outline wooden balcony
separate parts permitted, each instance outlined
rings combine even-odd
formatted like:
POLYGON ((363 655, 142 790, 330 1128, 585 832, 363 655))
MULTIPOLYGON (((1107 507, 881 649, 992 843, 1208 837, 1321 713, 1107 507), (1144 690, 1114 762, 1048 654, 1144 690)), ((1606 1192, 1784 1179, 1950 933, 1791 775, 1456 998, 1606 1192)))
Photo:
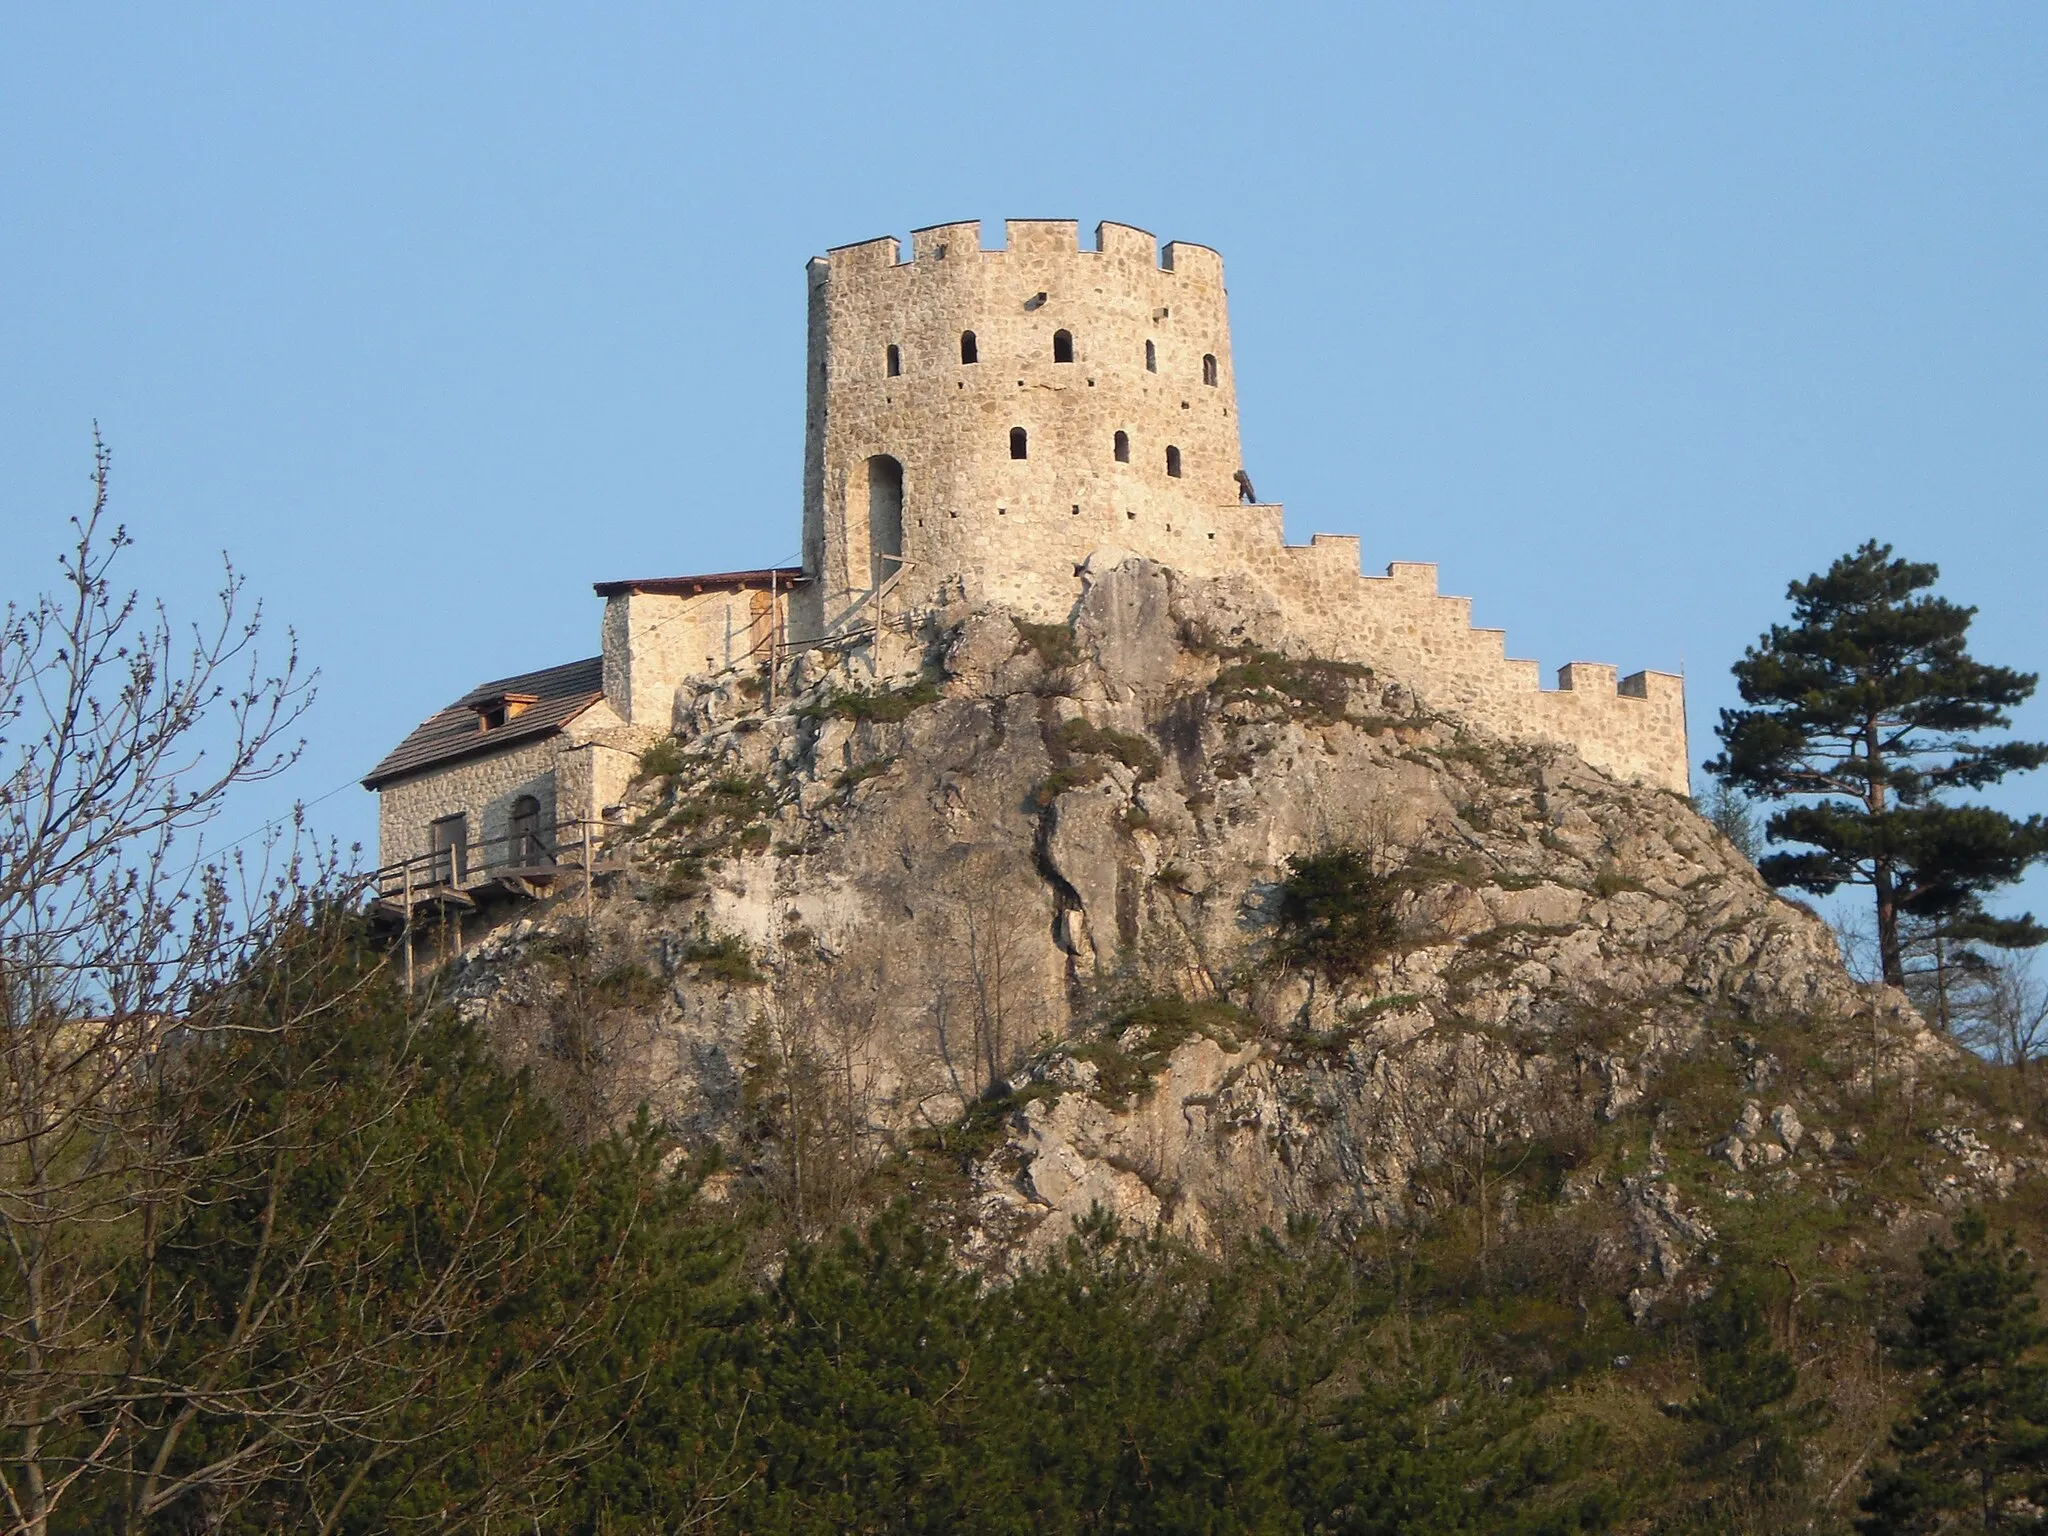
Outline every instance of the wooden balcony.
POLYGON ((429 850, 381 867, 369 877, 373 916, 408 926, 422 919, 475 910, 496 901, 538 900, 567 888, 586 887, 594 876, 624 868, 622 860, 603 846, 608 827, 602 822, 573 820, 519 828, 504 836, 429 850))

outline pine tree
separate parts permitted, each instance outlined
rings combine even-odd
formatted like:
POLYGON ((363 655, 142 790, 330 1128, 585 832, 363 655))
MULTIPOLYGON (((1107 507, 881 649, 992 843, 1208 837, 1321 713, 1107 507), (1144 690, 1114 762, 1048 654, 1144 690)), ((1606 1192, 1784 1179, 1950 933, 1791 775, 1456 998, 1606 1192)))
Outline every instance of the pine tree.
POLYGON ((1979 734, 2009 727, 2009 711, 2032 695, 2037 676, 1979 663, 1966 652, 1966 635, 1975 609, 1923 594, 1938 578, 1937 566, 1892 558, 1891 547, 1871 541, 1818 575, 1789 584, 1794 623, 1774 626, 1733 668, 1746 709, 1723 710, 1718 730, 1724 752, 1706 766, 1725 784, 1761 799, 1801 802, 1773 814, 1765 828, 1770 841, 1805 845, 1813 851, 1771 853, 1758 866, 1771 884, 1826 895, 1846 883, 1873 887, 1882 975, 1892 985, 1904 985, 1900 918, 1936 918, 1968 911, 1983 919, 1973 937, 2005 947, 2030 947, 2048 940, 2048 931, 2028 918, 1993 920, 1977 907, 1983 893, 2015 881, 2048 852, 2048 822, 2038 815, 2021 820, 1982 806, 1946 803, 1951 792, 1975 790, 2048 761, 2048 745, 2022 742, 1984 743, 1979 734))
POLYGON ((1792 1403, 1799 1384, 1797 1365, 1789 1353, 1775 1347, 1762 1303, 1751 1286, 1731 1280, 1715 1297, 1700 1319, 1700 1390, 1689 1402, 1666 1409, 1671 1415, 1698 1425, 1701 1432, 1694 1453, 1697 1462, 1755 1496, 1767 1496, 1802 1477, 1801 1443, 1822 1420, 1822 1406, 1816 1402, 1792 1403))
POLYGON ((1897 1346, 1899 1364, 1929 1373, 1928 1383, 1891 1438, 1899 1462, 1873 1471, 1858 1528, 1866 1536, 1905 1536, 1956 1528, 1956 1521, 1987 1530, 2010 1524, 2006 1512, 2019 1499, 2038 1507, 2048 1496, 2048 1369, 2037 1358, 2048 1332, 2038 1321, 2034 1270, 2010 1232, 1994 1246, 1983 1213, 1972 1209, 1956 1221, 1953 1244, 1928 1243, 1919 1260, 1929 1282, 1921 1301, 1908 1312, 1908 1330, 1897 1346))

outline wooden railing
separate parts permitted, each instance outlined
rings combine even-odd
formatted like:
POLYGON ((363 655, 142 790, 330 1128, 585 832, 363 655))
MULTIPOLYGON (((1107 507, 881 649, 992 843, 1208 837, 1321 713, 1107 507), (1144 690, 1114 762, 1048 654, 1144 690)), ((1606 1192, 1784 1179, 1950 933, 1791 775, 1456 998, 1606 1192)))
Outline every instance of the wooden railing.
POLYGON ((436 967, 462 950, 468 912, 490 896, 533 899, 558 888, 565 879, 570 890, 581 889, 587 918, 594 893, 594 877, 624 867, 617 855, 608 853, 602 843, 609 826, 602 822, 571 820, 547 826, 522 826, 502 836, 416 854, 376 869, 366 879, 374 911, 398 921, 404 983, 410 994, 416 977, 416 935, 433 946, 431 964, 436 967))
POLYGON ((600 844, 607 824, 580 819, 547 824, 523 825, 501 836, 425 851, 377 868, 370 882, 376 898, 408 908, 468 890, 495 880, 517 879, 536 883, 550 881, 566 874, 585 874, 605 868, 600 844))

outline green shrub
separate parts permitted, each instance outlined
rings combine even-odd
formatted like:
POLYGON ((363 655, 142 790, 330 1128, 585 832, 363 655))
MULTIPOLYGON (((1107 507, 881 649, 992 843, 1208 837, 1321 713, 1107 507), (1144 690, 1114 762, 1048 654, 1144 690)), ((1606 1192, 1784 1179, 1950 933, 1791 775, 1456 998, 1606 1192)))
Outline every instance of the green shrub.
POLYGON ((1084 719, 1076 718, 1065 722, 1058 734, 1059 743, 1074 754, 1111 757, 1133 771, 1141 783, 1156 778, 1162 766, 1162 758, 1157 746, 1143 736, 1106 727, 1095 726, 1084 719))
POLYGON ((756 967, 750 946, 740 935, 729 933, 711 934, 700 919, 698 929, 682 948, 681 958, 694 966, 700 978, 730 985, 757 985, 765 981, 767 977, 756 967))
POLYGON ((1193 1038, 1205 1037, 1233 1050, 1252 1027, 1248 1014, 1223 1000, 1190 1000, 1175 994, 1159 994, 1127 1004, 1111 1015, 1104 1028, 1104 1037, 1078 1048, 1073 1055, 1097 1068, 1094 1096, 1106 1105, 1120 1109, 1151 1094, 1156 1077, 1176 1049, 1193 1038))
POLYGON ((666 990, 660 978, 638 962, 625 962, 609 968, 596 979, 595 991, 608 1002, 622 1007, 638 1009, 650 1007, 662 1000, 666 990))
POLYGON ((1622 873, 1612 861, 1607 861, 1598 871, 1592 883, 1592 892, 1603 899, 1627 892, 1642 892, 1647 888, 1639 881, 1622 873))
POLYGON ((1063 792, 1099 781, 1107 771, 1106 759, 1116 761, 1132 771, 1141 784, 1157 777, 1164 763, 1160 751, 1150 740, 1140 735, 1095 725, 1077 717, 1064 723, 1046 742, 1055 764, 1054 772, 1033 789, 1032 798, 1041 807, 1050 806, 1063 792))
POLYGON ((886 774, 896 763, 894 754, 870 760, 838 774, 833 785, 843 791, 849 791, 868 780, 886 774))
POLYGON ((1019 652, 1028 649, 1036 653, 1041 664, 1050 670, 1061 670, 1073 666, 1079 659, 1078 649, 1072 629, 1068 625, 1055 623, 1042 624, 1013 619, 1019 638, 1019 652))
POLYGON ((927 674, 907 686, 865 692, 857 691, 835 692, 826 699, 807 706, 798 713, 813 719, 828 717, 879 723, 900 723, 916 710, 936 702, 939 698, 937 678, 927 674))
POLYGON ((1313 658, 1294 659, 1254 647, 1225 652, 1238 658, 1232 665, 1225 666, 1211 685, 1211 693, 1220 700, 1285 701, 1329 720, 1346 718, 1354 680, 1373 678, 1373 669, 1361 664, 1313 658))
POLYGON ((653 851, 668 855, 669 864, 660 881, 647 892, 651 900, 667 903, 686 901, 703 893, 707 871, 729 853, 759 853, 768 847, 772 837, 765 823, 774 810, 774 794, 766 779, 758 775, 727 773, 714 777, 695 792, 680 797, 657 827, 653 851))
POLYGON ((1401 932, 1397 903, 1405 882, 1378 869, 1372 856, 1364 850, 1346 847, 1289 859, 1289 873, 1280 886, 1275 912, 1281 956, 1286 963, 1320 971, 1333 983, 1359 979, 1398 948, 1401 932))
POLYGON ((667 737, 654 743, 644 750, 638 761, 637 776, 642 780, 675 776, 681 773, 685 765, 681 744, 673 737, 667 737))
POLYGON ((1034 787, 1031 793, 1031 800, 1042 808, 1051 806, 1059 797, 1070 790, 1098 782, 1107 772, 1106 765, 1099 761, 1084 761, 1069 764, 1057 769, 1034 787))

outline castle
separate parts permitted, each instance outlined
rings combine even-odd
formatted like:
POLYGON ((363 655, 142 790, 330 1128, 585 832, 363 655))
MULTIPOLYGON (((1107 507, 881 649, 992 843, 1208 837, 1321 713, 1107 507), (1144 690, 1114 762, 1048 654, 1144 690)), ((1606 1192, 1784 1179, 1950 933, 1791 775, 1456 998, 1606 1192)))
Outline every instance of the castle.
POLYGON ((1434 565, 1394 563, 1383 576, 1362 576, 1357 538, 1317 535, 1303 547, 1284 543, 1281 506, 1256 502, 1242 469, 1226 295, 1218 253, 1119 224, 1098 224, 1094 249, 1082 249, 1074 221, 1011 220, 1001 250, 984 250, 977 221, 916 230, 907 262, 893 237, 837 248, 809 263, 802 566, 600 584, 602 656, 481 685, 422 723, 362 781, 380 795, 381 864, 400 871, 409 911, 414 886, 445 892, 531 883, 579 848, 586 862, 645 745, 669 732, 679 687, 733 669, 760 668, 810 648, 872 645, 917 616, 979 602, 1045 622, 1070 614, 1088 563, 1139 555, 1192 577, 1248 578, 1274 603, 1306 652, 1370 665, 1429 704, 1505 736, 1562 741, 1607 773, 1684 794, 1689 780, 1681 678, 1573 662, 1544 690, 1536 662, 1508 659, 1502 631, 1471 627, 1469 599, 1438 596, 1434 565))

